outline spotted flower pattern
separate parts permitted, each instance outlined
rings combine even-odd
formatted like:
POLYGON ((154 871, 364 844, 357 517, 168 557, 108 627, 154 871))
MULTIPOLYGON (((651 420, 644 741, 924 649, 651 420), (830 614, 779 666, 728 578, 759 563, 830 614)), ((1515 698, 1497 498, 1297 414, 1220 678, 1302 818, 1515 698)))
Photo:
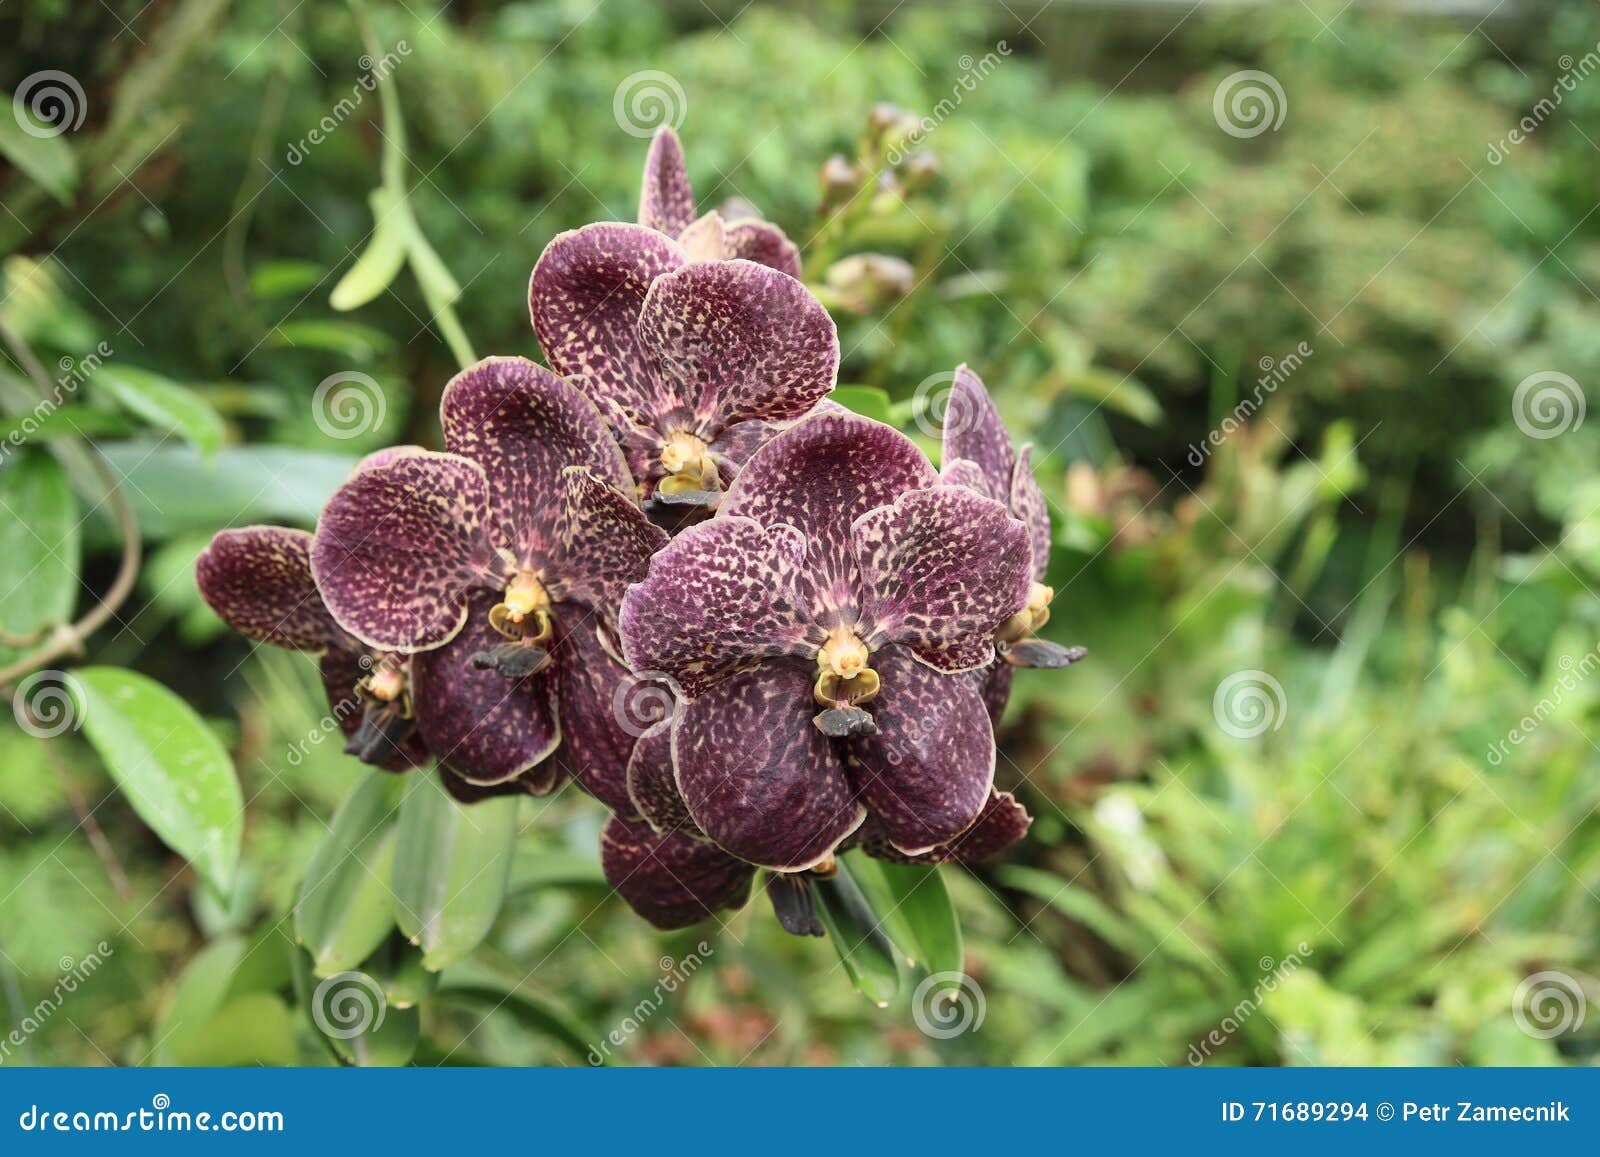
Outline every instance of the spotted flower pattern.
POLYGON ((970 671, 993 659, 993 631, 1026 604, 1032 564, 1027 531, 1003 506, 964 487, 943 485, 917 446, 890 427, 853 415, 829 411, 797 424, 760 449, 737 478, 716 518, 686 531, 653 558, 647 578, 629 590, 620 616, 625 655, 631 666, 674 678, 683 696, 670 736, 673 783, 694 826, 727 852, 750 863, 786 872, 823 866, 871 814, 892 846, 905 855, 925 854, 957 837, 976 821, 990 797, 995 756, 990 721, 970 671))
POLYGON ((756 217, 740 217, 725 221, 716 209, 698 216, 680 141, 671 126, 662 126, 656 131, 646 160, 639 204, 639 223, 677 240, 691 260, 747 259, 772 268, 798 279, 801 267, 798 249, 777 226, 756 217))
POLYGON ((671 527, 695 520, 712 510, 744 461, 783 425, 806 414, 836 384, 839 356, 837 332, 828 311, 790 274, 736 255, 730 260, 702 260, 676 239, 671 226, 693 208, 675 139, 670 134, 657 137, 645 184, 645 224, 598 223, 558 236, 541 255, 530 281, 530 318, 546 358, 557 373, 580 382, 615 432, 646 510, 671 527), (659 158, 677 156, 677 168, 659 158))
POLYGON ((942 480, 964 486, 1001 503, 1026 526, 1032 548, 1033 570, 1027 605, 998 629, 995 636, 996 657, 982 675, 984 699, 997 722, 1009 697, 1014 667, 1064 667, 1085 657, 1083 648, 1062 646, 1036 636, 1050 616, 1055 591, 1045 583, 1051 542, 1051 528, 1045 497, 1031 470, 1031 444, 1015 450, 999 413, 981 379, 964 364, 956 368, 945 408, 942 433, 942 480))
POLYGON ((490 358, 462 372, 447 386, 440 406, 446 452, 400 451, 356 473, 329 499, 311 548, 311 568, 333 620, 365 645, 413 655, 420 735, 441 761, 470 782, 492 786, 527 774, 547 761, 611 806, 626 810, 625 767, 631 740, 610 711, 610 686, 622 677, 613 617, 623 591, 666 537, 646 520, 631 496, 626 464, 600 416, 576 386, 523 358, 490 358))

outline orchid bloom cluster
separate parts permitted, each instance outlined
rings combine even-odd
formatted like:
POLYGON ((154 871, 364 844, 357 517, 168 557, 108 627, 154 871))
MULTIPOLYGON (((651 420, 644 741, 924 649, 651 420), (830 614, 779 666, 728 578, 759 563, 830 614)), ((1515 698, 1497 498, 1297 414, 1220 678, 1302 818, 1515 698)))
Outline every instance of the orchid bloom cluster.
POLYGON ((846 850, 925 864, 986 858, 1023 837, 1031 821, 1019 802, 994 787, 994 733, 1015 666, 1065 666, 1083 653, 1037 638, 1049 612, 1049 523, 1041 491, 976 375, 958 368, 946 416, 941 473, 906 435, 829 402, 841 357, 833 319, 800 282, 797 248, 770 223, 697 213, 676 135, 662 129, 649 150, 637 224, 602 222, 557 236, 537 261, 530 283, 530 318, 550 369, 520 357, 491 357, 457 374, 441 397, 442 452, 399 446, 365 458, 328 502, 314 534, 264 525, 220 532, 196 564, 201 593, 230 626, 258 642, 320 654, 322 679, 353 756, 396 773, 435 762, 448 790, 464 803, 507 793, 551 794, 569 780, 612 810, 602 834, 602 864, 613 887, 650 923, 672 929, 745 903, 758 869, 785 929, 821 935, 809 887, 846 850), (628 692, 647 680, 671 688, 672 708, 643 727, 628 717, 628 692))

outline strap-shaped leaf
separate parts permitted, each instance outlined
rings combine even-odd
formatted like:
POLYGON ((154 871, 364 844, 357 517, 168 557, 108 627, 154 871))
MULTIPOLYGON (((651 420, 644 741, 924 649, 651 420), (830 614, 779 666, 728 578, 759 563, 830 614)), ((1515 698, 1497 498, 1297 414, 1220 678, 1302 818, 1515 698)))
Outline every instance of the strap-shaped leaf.
POLYGON ((890 938, 883 921, 873 910, 858 884, 847 871, 842 870, 833 877, 816 881, 817 910, 846 971, 858 990, 880 1008, 886 1007, 899 991, 900 983, 897 959, 903 956, 890 938))
POLYGON ((517 825, 518 798, 514 796, 487 799, 468 807, 452 799, 434 775, 409 776, 407 790, 401 805, 393 872, 395 918, 402 932, 422 948, 425 967, 435 972, 465 957, 486 936, 501 907, 512 861, 517 825))
POLYGON ((319 978, 357 967, 379 947, 394 926, 391 877, 398 814, 399 780, 383 771, 371 771, 341 804, 308 866, 294 907, 295 938, 311 952, 314 972, 319 978))

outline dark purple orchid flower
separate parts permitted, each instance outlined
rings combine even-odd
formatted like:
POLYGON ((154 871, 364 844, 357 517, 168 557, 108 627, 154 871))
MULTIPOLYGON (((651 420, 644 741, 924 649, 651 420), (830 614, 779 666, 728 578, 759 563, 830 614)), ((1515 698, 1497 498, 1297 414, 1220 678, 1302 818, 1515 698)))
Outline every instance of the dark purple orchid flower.
POLYGON ((710 511, 743 462, 782 425, 807 413, 835 384, 839 360, 838 334, 827 310, 794 278, 746 259, 695 263, 677 242, 647 226, 602 222, 560 235, 542 253, 530 281, 530 311, 535 332, 550 364, 560 374, 577 379, 616 433, 646 509, 667 521, 667 515, 710 511))
MULTIPOLYGON (((741 907, 747 900, 756 867, 723 851, 697 826, 677 786, 672 764, 672 720, 654 725, 640 737, 628 765, 628 791, 640 820, 612 817, 602 834, 602 865, 611 884, 638 913, 657 927, 670 930, 714 916, 719 910, 741 907)), ((873 815, 839 845, 840 852, 859 846, 866 855, 904 863, 971 863, 994 856, 1025 836, 1032 819, 1010 794, 991 791, 976 820, 960 834, 913 857, 894 847, 873 815)), ((783 928, 798 935, 823 935, 810 890, 816 871, 772 873, 766 889, 783 928)))
POLYGON ((1049 560, 1051 530, 1046 500, 1031 470, 1031 444, 1015 450, 997 409, 980 378, 964 364, 956 368, 943 420, 942 477, 946 483, 965 486, 1001 503, 1026 526, 1032 546, 1033 574, 1026 606, 1000 626, 995 635, 996 659, 984 676, 983 693, 993 719, 998 721, 1009 696, 1014 667, 1060 668, 1084 658, 1082 647, 1066 647, 1036 637, 1048 619, 1055 591, 1044 583, 1049 560))
POLYGON ((802 269, 798 249, 777 226, 756 217, 743 217, 725 221, 715 209, 699 217, 680 142, 672 127, 662 125, 653 138, 644 168, 638 222, 677 241, 693 261, 745 258, 799 279, 802 269))
POLYGON ((652 559, 647 577, 628 591, 620 617, 625 654, 632 669, 675 679, 681 696, 670 736, 674 785, 693 824, 726 852, 752 864, 792 873, 825 865, 871 813, 890 845, 909 856, 928 854, 971 828, 990 800, 995 756, 990 720, 971 672, 991 662, 995 629, 1026 606, 1033 567, 1028 532, 1002 505, 961 486, 942 485, 929 461, 909 439, 886 425, 846 413, 826 412, 797 423, 760 449, 741 471, 713 519, 687 530, 652 559))
POLYGON ((333 620, 367 646, 413 654, 420 735, 440 760, 470 782, 494 786, 527 774, 549 761, 611 807, 630 812, 624 768, 633 740, 611 711, 612 686, 626 673, 617 658, 614 615, 626 585, 642 576, 651 553, 666 541, 632 501, 626 464, 601 417, 577 387, 523 358, 490 358, 456 375, 443 394, 441 416, 447 453, 400 450, 355 473, 328 502, 312 544, 311 567, 333 620))
MULTIPOLYGON (((253 526, 220 531, 196 561, 196 580, 204 599, 233 629, 252 640, 320 656, 320 673, 333 717, 348 741, 344 751, 387 771, 402 772, 428 764, 433 757, 417 731, 415 683, 412 656, 367 647, 336 624, 313 583, 309 559, 312 536, 306 531, 272 526, 253 526)), ((459 799, 469 803, 504 790, 540 793, 552 786, 533 774, 488 792, 441 768, 442 783, 459 799)))

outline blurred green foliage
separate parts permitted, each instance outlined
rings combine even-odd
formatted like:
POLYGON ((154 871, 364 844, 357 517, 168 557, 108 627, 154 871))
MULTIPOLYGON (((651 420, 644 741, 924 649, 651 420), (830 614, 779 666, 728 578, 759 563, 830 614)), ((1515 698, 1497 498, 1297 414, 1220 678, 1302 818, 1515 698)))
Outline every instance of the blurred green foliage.
MULTIPOLYGON (((1600 639, 1600 422, 1533 439, 1515 421, 1515 388, 1534 372, 1600 379, 1600 216, 1594 215, 1600 80, 1579 81, 1551 119, 1497 163, 1486 152, 1600 40, 1600 16, 1572 5, 1475 23, 1317 4, 1181 12, 907 5, 880 19, 842 4, 665 7, 637 0, 371 4, 376 39, 396 47, 413 213, 463 291, 454 311, 479 352, 534 354, 525 287, 535 256, 561 229, 632 215, 644 142, 619 127, 612 101, 625 77, 655 68, 683 88, 682 133, 701 204, 748 199, 797 239, 822 293, 833 258, 874 251, 910 264, 910 294, 840 315, 844 384, 879 388, 915 432, 921 383, 965 360, 984 374, 1013 427, 1035 441, 1057 528, 1055 633, 1092 654, 1072 672, 1021 674, 1003 733, 999 777, 1037 816, 1031 839, 1005 862, 948 874, 986 1011, 982 1028, 945 1040, 918 1031, 906 994, 884 1011, 860 998, 827 948, 783 936, 760 898, 726 925, 656 935, 608 895, 594 862, 600 809, 572 793, 525 803, 506 905, 486 944, 421 994, 403 942, 379 950, 392 1016, 380 1038, 326 1044, 303 1015, 312 979, 292 949, 294 893, 314 849, 363 769, 315 736, 324 709, 311 664, 224 638, 192 588, 193 555, 220 524, 311 519, 354 455, 395 440, 434 442, 437 395, 456 364, 411 276, 347 315, 328 296, 367 241, 386 137, 352 11, 340 4, 26 3, 0 12, 8 83, 50 67, 82 82, 89 115, 73 153, 14 158, 0 182, 6 284, 0 322, 48 365, 89 357, 160 377, 121 389, 91 373, 66 430, 99 436, 138 513, 148 552, 137 595, 90 644, 96 663, 138 665, 196 703, 232 749, 249 803, 235 894, 216 898, 133 815, 75 732, 46 742, 0 730, 0 971, 12 1023, 102 939, 114 954, 7 1062, 583 1063, 585 1041, 616 1063, 1149 1063, 1377 1064, 1594 1063, 1600 1034, 1530 1035, 1512 1014, 1519 981, 1545 968, 1575 976, 1600 1000, 1600 750, 1592 740, 1600 683, 1556 693, 1600 639), (960 102, 920 143, 939 159, 933 181, 887 187, 843 226, 818 210, 817 171, 834 152, 853 158, 874 103, 928 114, 960 88, 960 102), (1277 77, 1288 103, 1281 128, 1245 138, 1222 131, 1212 104, 1219 85, 1241 68, 1277 77), (382 386, 385 419, 350 439, 313 420, 318 383, 355 370, 382 386), (1242 739, 1219 727, 1217 689, 1250 672, 1269 675, 1266 727, 1242 739), (1303 342, 1310 351, 1217 443, 1206 436, 1303 342), (691 955, 706 965, 660 1000, 660 979, 691 955), (172 405, 170 386, 202 399, 220 427, 172 405), (959 81, 1003 42, 1000 62, 968 91, 959 81)), ((115 535, 90 489, 83 605, 112 575, 115 535)), ((0 367, 13 413, 28 369, 0 367)))

